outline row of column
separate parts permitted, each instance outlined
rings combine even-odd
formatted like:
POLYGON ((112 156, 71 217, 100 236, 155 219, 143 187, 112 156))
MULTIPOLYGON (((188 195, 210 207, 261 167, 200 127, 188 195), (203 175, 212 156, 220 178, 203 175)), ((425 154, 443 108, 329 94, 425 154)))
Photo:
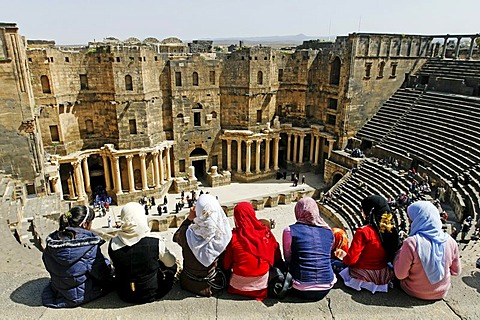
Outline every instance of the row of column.
MULTIPOLYGON (((87 193, 91 193, 90 175, 88 165, 88 155, 74 162, 70 162, 73 168, 73 179, 68 179, 68 187, 70 195, 76 195, 78 200, 81 201, 85 199, 87 193)), ((105 182, 106 186, 106 192, 113 191, 117 194, 123 194, 122 188, 120 164, 120 156, 114 156, 102 155, 105 182), (112 187, 111 178, 113 175, 113 190, 112 187)), ((166 147, 165 163, 164 164, 163 149, 153 151, 151 154, 153 158, 153 172, 155 188, 160 188, 163 181, 171 179, 171 167, 170 152, 171 146, 166 147)), ((125 156, 127 163, 127 169, 129 188, 129 192, 135 192, 133 161, 133 157, 138 155, 130 154, 125 156)), ((140 158, 140 166, 142 185, 142 190, 148 190, 147 168, 146 161, 147 153, 143 152, 138 154, 140 158)))
MULTIPOLYGON (((469 53, 467 57, 467 60, 471 59, 473 55, 473 51, 475 43, 475 41, 477 38, 477 36, 471 36, 470 38, 470 42, 469 53)), ((459 56, 460 46, 462 38, 463 37, 456 37, 456 41, 455 52, 453 58, 453 59, 457 59, 459 56)), ((444 59, 446 54, 447 48, 447 44, 450 37, 444 37, 443 49, 440 57, 444 59)))
MULTIPOLYGON (((303 164, 304 152, 304 144, 305 138, 307 134, 303 133, 287 133, 287 149, 286 158, 287 162, 291 162, 294 164, 303 164), (293 140, 293 160, 291 156, 292 152, 291 153, 292 138, 293 140)), ((325 138, 318 135, 314 133, 311 133, 311 140, 309 154, 309 160, 311 164, 315 165, 319 165, 319 155, 320 157, 320 162, 323 162, 323 152, 325 145, 325 138)), ((328 152, 330 157, 331 145, 329 144, 328 152)))
MULTIPOLYGON (((267 138, 265 139, 260 139, 250 140, 244 141, 246 145, 246 164, 245 173, 251 173, 252 144, 255 140, 256 150, 255 173, 261 173, 261 145, 264 140, 265 142, 265 157, 264 161, 265 165, 265 169, 267 172, 270 168, 270 143, 272 140, 272 138, 267 138)), ((278 161, 279 143, 280 137, 273 137, 273 170, 279 170, 278 161)), ((241 158, 242 139, 236 139, 237 145, 237 172, 242 172, 242 156, 241 158)), ((231 146, 233 139, 227 139, 227 170, 230 171, 232 170, 232 153, 231 146)))
MULTIPOLYGON (((163 149, 153 151, 151 153, 153 160, 154 182, 155 188, 160 188, 163 181, 171 179, 171 173, 170 146, 165 148, 167 152, 166 157, 166 162, 164 164, 163 149)), ((110 157, 102 155, 103 160, 106 185, 107 192, 112 190, 109 163, 109 159, 111 160, 113 177, 113 191, 117 194, 122 194, 123 190, 121 180, 120 160, 120 156, 114 156, 110 157)), ((138 154, 140 158, 140 166, 142 186, 142 190, 148 190, 148 183, 146 159, 147 155, 146 151, 138 154)), ((130 154, 125 156, 127 163, 127 171, 129 187, 129 192, 135 192, 135 186, 134 177, 133 160, 134 154, 130 154)))

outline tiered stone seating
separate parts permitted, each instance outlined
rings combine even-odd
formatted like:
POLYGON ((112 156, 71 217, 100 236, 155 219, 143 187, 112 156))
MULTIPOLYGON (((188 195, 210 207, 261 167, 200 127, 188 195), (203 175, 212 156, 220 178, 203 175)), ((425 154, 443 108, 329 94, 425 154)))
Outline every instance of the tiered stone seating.
POLYGON ((422 68, 418 74, 431 76, 429 75, 441 76, 451 78, 461 79, 470 78, 475 78, 480 79, 480 66, 477 61, 455 60, 429 59, 425 65, 422 68))
MULTIPOLYGON (((395 199, 399 193, 408 190, 409 183, 405 178, 389 168, 384 167, 372 159, 367 158, 356 172, 337 185, 336 185, 333 193, 334 199, 328 203, 328 207, 340 215, 348 224, 349 228, 353 231, 363 224, 360 212, 360 206, 361 200, 370 195, 375 194, 379 194, 385 197, 395 199)), ((401 216, 395 218, 398 224, 401 218, 407 220, 405 212, 401 211, 401 216)))
POLYGON ((449 180, 471 167, 480 161, 480 139, 477 133, 480 128, 477 120, 480 116, 480 99, 463 97, 460 99, 455 95, 444 94, 436 92, 428 92, 419 97, 411 109, 402 119, 398 121, 395 129, 385 136, 381 144, 384 149, 399 152, 409 153, 425 161, 436 172, 442 177, 449 180))
POLYGON ((357 134, 357 137, 361 139, 368 139, 377 143, 381 141, 382 139, 409 110, 414 102, 418 99, 422 92, 420 91, 409 89, 399 89, 390 99, 385 102, 379 110, 360 130, 357 134))
POLYGON ((16 240, 10 227, 8 214, 9 216, 11 212, 18 212, 22 206, 22 199, 15 199, 16 195, 14 195, 15 189, 14 182, 4 175, 1 180, 0 195, 1 204, 0 205, 0 237, 2 240, 2 244, 0 247, 0 256, 3 260, 2 271, 7 272, 43 272, 44 269, 41 261, 41 252, 32 246, 32 247, 26 244, 21 244, 16 240))

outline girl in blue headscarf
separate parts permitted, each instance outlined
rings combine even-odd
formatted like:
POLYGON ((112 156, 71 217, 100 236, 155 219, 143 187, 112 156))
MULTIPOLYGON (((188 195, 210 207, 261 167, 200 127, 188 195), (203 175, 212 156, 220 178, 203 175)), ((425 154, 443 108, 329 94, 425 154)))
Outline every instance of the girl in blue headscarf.
POLYGON ((436 207, 431 203, 427 201, 418 201, 411 205, 407 209, 408 216, 411 223, 411 230, 408 238, 404 241, 402 246, 398 253, 394 262, 394 271, 396 276, 400 281, 401 287, 407 294, 425 300, 437 300, 445 297, 450 287, 450 275, 457 276, 461 271, 461 263, 459 258, 458 245, 448 234, 443 232, 439 213, 436 207))

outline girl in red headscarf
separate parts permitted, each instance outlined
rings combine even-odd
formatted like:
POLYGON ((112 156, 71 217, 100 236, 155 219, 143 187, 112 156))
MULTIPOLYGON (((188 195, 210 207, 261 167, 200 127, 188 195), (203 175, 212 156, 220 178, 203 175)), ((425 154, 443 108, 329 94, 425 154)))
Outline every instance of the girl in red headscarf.
POLYGON ((283 262, 280 250, 279 245, 270 229, 261 223, 256 217, 254 209, 250 203, 244 202, 240 202, 234 209, 234 213, 235 227, 232 232, 232 237, 231 241, 227 247, 224 260, 224 265, 225 269, 233 271, 230 280, 228 291, 229 293, 242 295, 248 297, 261 301, 267 297, 267 291, 269 271, 270 267, 274 265, 283 267, 283 262))

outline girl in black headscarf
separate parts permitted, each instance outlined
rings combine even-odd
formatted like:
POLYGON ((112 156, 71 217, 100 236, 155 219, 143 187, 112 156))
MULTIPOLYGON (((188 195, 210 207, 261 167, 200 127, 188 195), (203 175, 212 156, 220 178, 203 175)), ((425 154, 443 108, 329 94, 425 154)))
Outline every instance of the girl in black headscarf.
POLYGON ((350 267, 345 269, 339 274, 343 277, 346 285, 360 291, 363 288, 375 293, 376 291, 387 292, 389 282, 394 278, 393 270, 386 264, 392 262, 400 244, 397 229, 394 225, 393 215, 385 198, 379 195, 372 195, 362 200, 361 204, 363 217, 367 224, 362 227, 357 229, 347 255, 343 260, 343 263, 350 267))

